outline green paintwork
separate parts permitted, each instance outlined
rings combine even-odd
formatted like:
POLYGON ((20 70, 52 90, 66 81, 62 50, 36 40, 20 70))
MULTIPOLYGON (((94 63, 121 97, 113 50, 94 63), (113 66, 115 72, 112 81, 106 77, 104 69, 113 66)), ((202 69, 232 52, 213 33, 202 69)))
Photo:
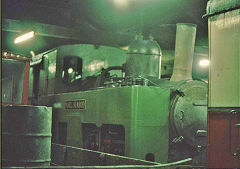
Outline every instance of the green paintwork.
POLYGON ((46 73, 47 72, 48 72, 48 76, 47 74, 48 79, 47 83, 48 83, 47 93, 50 94, 54 94, 54 88, 55 90, 54 84, 55 84, 56 68, 56 64, 57 54, 57 50, 53 50, 53 51, 45 55, 46 59, 47 57, 47 63, 46 61, 44 68, 46 73))
MULTIPOLYGON (((44 105, 53 106, 53 116, 54 126, 57 126, 58 122, 68 122, 67 133, 67 145, 82 147, 82 134, 81 123, 94 123, 98 126, 105 124, 114 124, 123 125, 125 129, 125 155, 131 157, 141 159, 145 159, 145 155, 152 152, 155 156, 155 160, 162 163, 167 162, 168 158, 168 147, 169 131, 168 112, 170 90, 168 89, 158 87, 136 86, 127 86, 129 87, 114 88, 110 88, 95 90, 81 92, 67 93, 57 95, 45 96, 40 98, 39 104, 44 105), (66 109, 64 107, 65 101, 77 100, 80 99, 86 99, 86 110, 66 109)), ((58 135, 58 129, 53 127, 53 134, 57 141, 58 135)))
MULTIPOLYGON (((126 62, 127 55, 125 51, 115 47, 99 46, 97 48, 93 45, 83 44, 76 44, 74 45, 70 45, 60 46, 54 50, 48 51, 38 55, 34 58, 36 63, 40 62, 39 59, 43 57, 43 66, 40 70, 39 91, 39 95, 53 94, 55 92, 61 92, 65 89, 72 89, 75 87, 63 84, 62 79, 62 69, 63 65, 62 61, 64 56, 75 56, 83 58, 83 72, 82 77, 85 78, 89 76, 95 76, 99 75, 102 67, 107 68, 110 66, 120 66, 126 62), (104 64, 96 70, 92 71, 87 68, 92 65, 105 62, 104 64)), ((172 73, 173 69, 174 50, 163 50, 162 53, 163 53, 161 65, 161 73, 162 77, 170 77, 172 73)), ((194 59, 193 72, 193 78, 201 79, 206 77, 208 70, 198 66, 198 62, 200 58, 205 58, 209 57, 204 55, 207 51, 208 53, 208 49, 202 49, 200 46, 196 51, 194 59)), ((32 90, 33 77, 33 73, 31 70, 30 73, 29 78, 30 84, 29 90, 32 90)), ((29 97, 32 97, 32 91, 29 91, 29 97)), ((113 73, 116 73, 120 76, 119 71, 113 73)))

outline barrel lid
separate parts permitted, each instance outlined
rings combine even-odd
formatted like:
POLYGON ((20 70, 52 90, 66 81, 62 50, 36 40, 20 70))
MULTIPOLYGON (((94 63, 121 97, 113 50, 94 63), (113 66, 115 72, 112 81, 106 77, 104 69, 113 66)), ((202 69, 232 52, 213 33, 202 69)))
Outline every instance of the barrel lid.
POLYGON ((178 23, 175 25, 180 26, 182 25, 183 26, 188 26, 197 27, 197 25, 196 24, 188 23, 178 23))
POLYGON ((206 15, 205 13, 204 17, 206 16, 210 16, 226 12, 232 10, 240 8, 240 0, 209 0, 207 6, 206 11, 206 15))
POLYGON ((129 46, 128 54, 136 54, 153 55, 161 55, 161 50, 159 44, 154 40, 152 36, 149 37, 149 40, 143 40, 143 37, 140 33, 140 35, 136 35, 135 39, 129 46))

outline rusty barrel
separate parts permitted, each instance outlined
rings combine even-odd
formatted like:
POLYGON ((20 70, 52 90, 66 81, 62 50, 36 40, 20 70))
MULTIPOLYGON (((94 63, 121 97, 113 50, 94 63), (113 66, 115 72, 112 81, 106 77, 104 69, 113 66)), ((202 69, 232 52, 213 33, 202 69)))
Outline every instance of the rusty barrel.
POLYGON ((22 105, 20 106, 3 106, 2 109, 2 162, 3 166, 46 166, 50 165, 51 145, 51 134, 52 114, 52 109, 44 106, 28 106, 22 105))

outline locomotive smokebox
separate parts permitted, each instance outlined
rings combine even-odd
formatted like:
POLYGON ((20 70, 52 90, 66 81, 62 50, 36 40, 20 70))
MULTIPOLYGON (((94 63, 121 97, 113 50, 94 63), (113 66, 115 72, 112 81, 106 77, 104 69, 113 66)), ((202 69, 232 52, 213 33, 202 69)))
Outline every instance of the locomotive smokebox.
POLYGON ((126 77, 135 78, 140 78, 138 77, 146 78, 150 78, 148 77, 160 79, 161 75, 161 70, 160 72, 161 66, 161 51, 160 47, 156 41, 155 40, 154 41, 152 36, 149 37, 149 40, 143 40, 143 36, 141 35, 137 35, 134 41, 130 44, 128 53, 128 57, 125 65, 126 77))
POLYGON ((174 67, 173 72, 171 79, 171 81, 191 80, 192 78, 192 66, 194 49, 196 33, 196 26, 195 24, 183 23, 178 23, 177 26, 176 34, 175 51, 174 67))
POLYGON ((206 146, 206 140, 207 118, 207 89, 208 91, 207 85, 205 82, 193 80, 180 85, 178 89, 185 95, 183 96, 177 95, 173 97, 171 106, 170 111, 170 122, 177 135, 182 137, 185 141, 187 143, 192 146, 196 147, 201 146, 206 146))

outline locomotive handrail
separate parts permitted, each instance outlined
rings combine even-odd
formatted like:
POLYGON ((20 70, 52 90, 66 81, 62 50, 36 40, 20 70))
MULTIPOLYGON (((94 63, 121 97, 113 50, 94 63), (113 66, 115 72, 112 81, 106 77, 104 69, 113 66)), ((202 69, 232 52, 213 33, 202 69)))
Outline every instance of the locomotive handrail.
MULTIPOLYGON (((137 163, 141 162, 143 164, 134 165, 130 164, 124 165, 110 165, 92 166, 63 166, 66 168, 87 168, 158 168, 170 166, 173 166, 181 164, 192 161, 192 158, 189 158, 182 160, 179 161, 162 164, 157 162, 145 161, 146 160, 137 159, 129 157, 112 154, 107 153, 98 151, 81 148, 77 147, 73 147, 71 146, 52 143, 52 145, 65 148, 65 151, 63 152, 66 152, 67 148, 72 149, 83 151, 85 152, 96 153, 103 157, 106 156, 115 157, 121 161, 122 159, 126 159, 131 161, 129 162, 133 162, 135 161, 137 163)), ((56 167, 57 168, 59 166, 51 166, 52 168, 56 167)), ((56 163, 55 165, 60 165, 56 163)))

